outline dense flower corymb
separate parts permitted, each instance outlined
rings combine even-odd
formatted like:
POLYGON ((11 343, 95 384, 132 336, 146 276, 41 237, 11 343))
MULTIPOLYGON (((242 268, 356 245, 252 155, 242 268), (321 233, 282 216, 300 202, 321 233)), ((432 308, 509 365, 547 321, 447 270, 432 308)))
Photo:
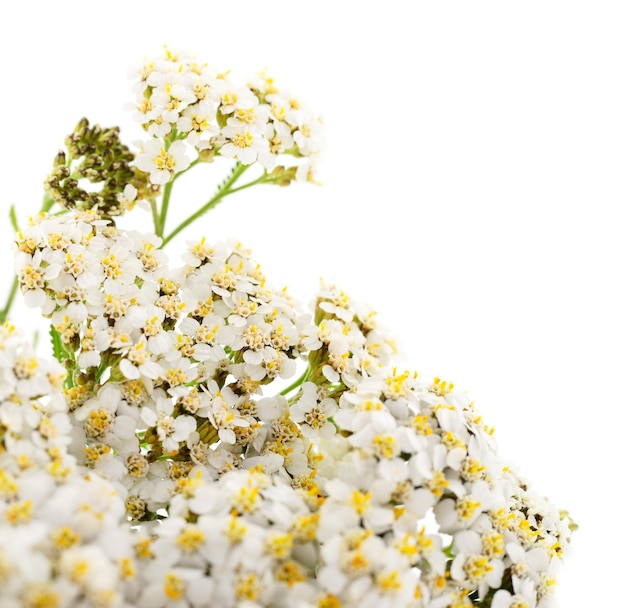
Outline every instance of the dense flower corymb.
MULTIPOLYGON (((266 171, 272 171, 279 162, 288 164, 307 178, 313 170, 322 146, 321 121, 292 96, 280 91, 272 78, 263 73, 246 83, 235 82, 228 71, 220 71, 187 55, 180 55, 167 49, 165 54, 146 63, 143 67, 134 88, 136 100, 132 106, 133 116, 153 138, 145 143, 136 164, 139 169, 148 173, 153 184, 162 185, 173 179, 175 174, 188 168, 192 153, 208 159, 218 156, 238 161, 246 166, 258 162, 266 171)), ((281 170, 282 178, 288 181, 295 175, 281 170)))
POLYGON ((255 184, 284 183, 311 173, 320 146, 319 123, 298 101, 281 93, 266 74, 242 85, 201 62, 166 50, 164 56, 146 63, 135 85, 134 115, 149 136, 135 156, 119 142, 117 129, 103 130, 82 120, 55 161, 41 212, 30 219, 14 238, 15 289, 50 322, 53 362, 42 359, 5 317, 0 328, 0 607, 153 608, 157 607, 284 608, 552 608, 558 567, 567 549, 573 523, 500 458, 492 429, 483 423, 472 402, 448 380, 423 381, 416 372, 396 367, 397 346, 371 312, 334 285, 322 282, 308 311, 284 289, 276 290, 250 252, 240 242, 189 241, 180 262, 173 266, 163 248, 174 236, 227 195, 255 184), (167 234, 166 216, 177 179, 197 164, 220 156, 232 163, 231 172, 210 201, 167 234), (124 229, 117 215, 150 211, 155 230, 124 229), (262 174, 246 184, 234 185, 255 164, 262 174), (115 158, 104 152, 107 142, 115 147, 115 158))

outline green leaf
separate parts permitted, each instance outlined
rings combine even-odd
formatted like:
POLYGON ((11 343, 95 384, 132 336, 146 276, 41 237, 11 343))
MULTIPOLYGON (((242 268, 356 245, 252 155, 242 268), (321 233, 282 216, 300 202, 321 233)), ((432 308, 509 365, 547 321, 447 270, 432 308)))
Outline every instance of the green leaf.
POLYGON ((63 346, 61 338, 59 333, 52 324, 50 327, 51 345, 52 343, 53 354, 59 363, 64 364, 67 357, 65 349, 63 346))

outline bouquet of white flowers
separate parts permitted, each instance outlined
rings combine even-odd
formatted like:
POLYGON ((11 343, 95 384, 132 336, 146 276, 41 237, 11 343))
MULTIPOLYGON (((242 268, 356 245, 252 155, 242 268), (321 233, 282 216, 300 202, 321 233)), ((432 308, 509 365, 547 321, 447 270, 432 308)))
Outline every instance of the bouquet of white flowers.
POLYGON ((55 159, 46 181, 43 208, 21 228, 12 208, 16 278, 0 318, 0 576, 0 608, 122 607, 363 608, 545 608, 553 604, 556 571, 575 526, 498 457, 492 433, 466 396, 445 380, 421 381, 416 373, 394 367, 395 347, 370 310, 355 303, 342 290, 323 282, 309 313, 284 290, 275 290, 242 243, 190 242, 179 264, 172 266, 163 248, 180 232, 230 194, 255 185, 315 181, 315 164, 321 148, 321 121, 264 74, 245 84, 232 80, 230 74, 166 49, 164 55, 145 64, 136 81, 131 109, 149 137, 135 152, 121 142, 119 128, 102 128, 81 120, 55 159), (219 157, 230 160, 233 168, 207 202, 168 232, 166 222, 174 185, 183 173, 219 157), (19 287, 27 306, 37 308, 49 322, 53 360, 42 360, 7 318, 19 287), (121 228, 120 217, 137 207, 148 208, 155 228, 149 232, 121 228))

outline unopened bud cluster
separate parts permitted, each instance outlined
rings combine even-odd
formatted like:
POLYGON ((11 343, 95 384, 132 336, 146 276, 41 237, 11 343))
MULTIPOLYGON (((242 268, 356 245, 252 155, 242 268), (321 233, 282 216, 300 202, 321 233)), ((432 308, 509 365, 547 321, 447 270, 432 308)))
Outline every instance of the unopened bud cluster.
POLYGON ((120 215, 132 207, 132 202, 125 199, 121 194, 128 185, 138 191, 147 189, 148 183, 147 176, 133 166, 134 154, 120 140, 118 127, 104 129, 97 125, 90 126, 87 119, 83 118, 65 141, 66 150, 61 150, 56 156, 52 173, 45 180, 45 190, 58 205, 65 209, 89 210, 94 209, 108 217, 120 215), (87 189, 87 182, 95 186, 87 189))

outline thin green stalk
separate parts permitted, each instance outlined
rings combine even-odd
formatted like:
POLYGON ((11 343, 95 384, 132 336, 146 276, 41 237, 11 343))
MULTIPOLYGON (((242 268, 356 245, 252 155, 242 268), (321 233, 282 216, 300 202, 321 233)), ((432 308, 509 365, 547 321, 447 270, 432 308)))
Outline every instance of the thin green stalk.
POLYGON ((284 176, 280 175, 281 176, 272 177, 271 174, 265 173, 256 179, 235 188, 229 190, 228 194, 232 194, 258 184, 274 184, 284 179, 284 176))
POLYGON ((171 181, 166 184, 164 188, 162 206, 160 215, 155 201, 153 199, 151 202, 153 221, 155 228, 155 233, 161 237, 164 231, 171 193, 174 183, 178 178, 195 166, 200 162, 200 159, 194 159, 186 169, 176 174, 171 181))
POLYGON ((300 386, 307 380, 311 372, 311 368, 307 367, 301 376, 297 378, 294 382, 280 392, 280 395, 285 396, 291 392, 291 391, 300 386))
POLYGON ((45 193, 41 209, 42 212, 47 212, 54 206, 55 202, 53 198, 49 195, 45 193))
POLYGON ((156 232, 157 236, 162 236, 164 231, 167 213, 168 212, 169 202, 171 195, 172 187, 173 189, 174 179, 165 185, 164 189, 160 216, 156 232))
POLYGON ((153 197, 150 201, 150 205, 152 214, 154 228, 155 234, 158 232, 159 222, 159 214, 157 205, 156 201, 153 197))
POLYGON ((161 247, 163 247, 179 233, 209 210, 217 205, 222 199, 228 195, 245 188, 258 182, 258 179, 237 188, 232 187, 249 166, 238 163, 235 167, 231 175, 226 181, 222 183, 217 192, 208 202, 180 223, 170 234, 163 238, 161 247))
POLYGON ((14 276, 11 288, 6 302, 4 307, 0 313, 0 323, 4 323, 7 318, 15 297, 17 292, 18 286, 18 280, 17 276, 14 276))
POLYGON ((201 162, 200 158, 196 158, 196 159, 190 162, 189 166, 185 169, 175 174, 173 181, 174 181, 184 174, 186 173, 195 166, 201 162))
POLYGON ((10 211, 10 220, 13 228, 15 232, 19 232, 19 227, 15 210, 15 206, 11 204, 10 211))

